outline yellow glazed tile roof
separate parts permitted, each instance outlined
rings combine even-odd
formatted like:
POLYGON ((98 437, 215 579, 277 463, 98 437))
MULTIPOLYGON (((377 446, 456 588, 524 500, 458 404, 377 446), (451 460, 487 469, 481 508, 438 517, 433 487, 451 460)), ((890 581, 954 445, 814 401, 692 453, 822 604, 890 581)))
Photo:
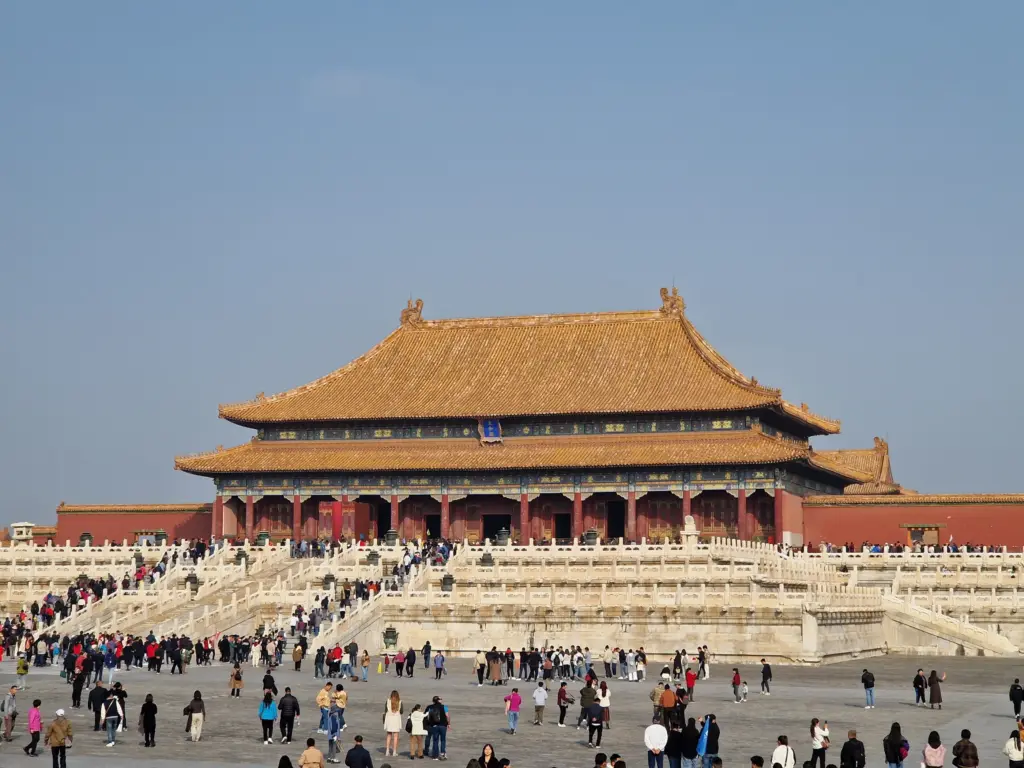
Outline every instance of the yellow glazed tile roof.
POLYGON ((103 504, 71 505, 61 502, 56 511, 60 514, 90 514, 113 513, 118 514, 177 513, 200 513, 212 511, 212 503, 153 504, 103 504))
POLYGON ((819 452, 815 455, 827 461, 847 467, 858 475, 868 479, 845 487, 844 494, 852 495, 907 494, 915 491, 905 489, 894 481, 891 466, 888 443, 880 437, 874 437, 874 448, 864 449, 847 449, 819 452))
POLYGON ((679 294, 662 289, 663 308, 649 311, 441 320, 423 320, 421 300, 403 310, 400 327, 362 357, 312 383, 269 397, 259 395, 254 401, 220 406, 220 417, 246 425, 274 423, 394 419, 463 418, 564 414, 639 413, 733 410, 771 407, 821 433, 838 433, 840 424, 782 400, 779 390, 765 387, 737 371, 703 338, 686 317, 679 294))
POLYGON ((1024 494, 931 494, 904 493, 900 494, 868 495, 825 495, 809 496, 804 499, 803 506, 844 506, 937 506, 971 504, 1024 505, 1024 494))
POLYGON ((176 459, 175 468, 195 474, 210 475, 245 472, 368 471, 426 471, 620 467, 701 464, 717 465, 726 464, 776 463, 806 458, 809 450, 800 443, 778 439, 752 430, 729 432, 506 438, 501 444, 483 444, 475 439, 418 439, 330 441, 253 441, 227 450, 176 459))

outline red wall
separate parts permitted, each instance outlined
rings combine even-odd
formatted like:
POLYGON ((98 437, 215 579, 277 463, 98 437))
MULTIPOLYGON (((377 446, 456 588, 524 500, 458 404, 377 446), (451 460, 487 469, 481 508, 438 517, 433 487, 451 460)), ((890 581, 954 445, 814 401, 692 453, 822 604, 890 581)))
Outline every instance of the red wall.
POLYGON ((799 546, 807 542, 805 511, 802 497, 780 489, 775 490, 781 509, 782 531, 776 531, 776 541, 784 541, 783 532, 790 532, 793 539, 791 543, 795 546, 799 546), (802 541, 796 540, 800 535, 804 536, 802 541))
POLYGON ((1024 528, 1020 524, 1024 510, 1024 504, 976 504, 918 505, 903 504, 899 505, 858 506, 819 506, 805 505, 803 510, 805 543, 815 545, 822 541, 838 544, 851 541, 858 545, 866 540, 875 543, 907 543, 907 532, 900 524, 944 524, 939 533, 939 541, 944 544, 952 534, 955 542, 1018 548, 1024 546, 1024 528))
POLYGON ((165 530, 171 539, 209 538, 212 524, 210 512, 165 513, 114 513, 92 512, 85 514, 72 513, 64 514, 58 510, 57 533, 54 544, 63 545, 66 540, 76 545, 82 532, 92 533, 94 543, 102 544, 104 540, 120 543, 124 539, 133 544, 138 530, 148 531, 165 530))

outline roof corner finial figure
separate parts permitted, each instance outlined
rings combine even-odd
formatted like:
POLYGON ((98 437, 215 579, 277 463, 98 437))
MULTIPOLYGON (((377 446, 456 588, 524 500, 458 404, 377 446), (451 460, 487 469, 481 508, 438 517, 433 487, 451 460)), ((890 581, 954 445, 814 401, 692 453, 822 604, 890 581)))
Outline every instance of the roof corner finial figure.
POLYGON ((266 396, 264 392, 259 392, 256 396, 255 400, 257 401, 255 402, 262 402, 266 400, 266 396))
POLYGON ((664 314, 681 314, 685 309, 685 304, 676 287, 672 286, 671 293, 668 288, 663 287, 660 291, 662 302, 662 306, 660 311, 664 314))
POLYGON ((422 299, 416 299, 415 302, 410 298, 407 303, 407 307, 401 311, 400 322, 401 326, 412 325, 416 325, 422 322, 422 313, 423 303, 422 299))

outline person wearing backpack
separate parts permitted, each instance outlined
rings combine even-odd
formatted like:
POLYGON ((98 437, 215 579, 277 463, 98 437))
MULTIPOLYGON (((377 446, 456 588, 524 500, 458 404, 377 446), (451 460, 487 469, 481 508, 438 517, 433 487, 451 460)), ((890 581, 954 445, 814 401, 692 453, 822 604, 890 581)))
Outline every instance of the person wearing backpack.
POLYGON ((233 668, 229 679, 230 689, 230 697, 239 698, 241 691, 244 687, 244 683, 242 677, 242 671, 239 663, 237 661, 233 666, 233 668))
POLYGON ((865 692, 865 701, 866 699, 865 709, 870 709, 874 708, 874 695, 875 679, 873 674, 864 668, 861 679, 865 692))
POLYGON ((893 722, 889 733, 883 740, 883 749, 885 760, 889 768, 902 768, 904 760, 909 753, 910 748, 909 743, 902 735, 900 723, 893 722))
POLYGON ((434 696, 431 704, 427 710, 426 721, 429 726, 430 755, 434 759, 447 760, 446 753, 446 741, 447 731, 450 727, 450 720, 447 709, 439 696, 434 696))
POLYGON ((423 760, 424 754, 424 738, 426 735, 426 712, 422 710, 419 704, 415 704, 408 718, 406 725, 406 729, 410 736, 410 759, 417 757, 423 760))

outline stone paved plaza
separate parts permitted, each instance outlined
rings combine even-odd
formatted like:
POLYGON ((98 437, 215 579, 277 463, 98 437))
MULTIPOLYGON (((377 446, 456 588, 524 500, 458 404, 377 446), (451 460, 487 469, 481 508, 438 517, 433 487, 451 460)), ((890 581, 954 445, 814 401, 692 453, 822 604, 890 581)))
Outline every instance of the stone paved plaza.
MULTIPOLYGON (((776 666, 772 697, 758 696, 759 667, 740 668, 752 691, 749 703, 733 705, 726 666, 712 665, 712 679, 698 684, 696 699, 687 715, 715 712, 722 730, 721 754, 727 768, 746 768, 750 754, 770 755, 778 733, 788 733, 799 763, 810 758, 808 726, 811 716, 828 720, 834 737, 828 761, 838 763, 838 751, 848 729, 855 727, 866 746, 869 766, 881 764, 881 740, 893 720, 899 720, 913 748, 907 766, 918 766, 920 749, 930 729, 937 729, 949 748, 959 737, 960 728, 969 727, 974 733, 983 765, 1002 764, 1001 748, 1014 724, 1006 691, 1014 676, 1024 677, 1023 665, 1014 660, 975 658, 916 659, 891 657, 870 659, 865 664, 877 675, 876 709, 865 712, 859 677, 865 663, 853 662, 815 668, 776 666), (914 708, 911 681, 917 666, 947 671, 943 711, 914 708)), ((228 666, 216 666, 191 670, 184 678, 134 671, 118 676, 128 691, 129 729, 115 748, 106 748, 104 735, 92 732, 92 714, 85 709, 70 711, 70 689, 52 668, 29 675, 28 690, 18 693, 20 715, 14 744, 0 746, 0 766, 49 765, 49 757, 25 758, 20 748, 26 741, 25 722, 32 698, 42 698, 45 724, 59 706, 67 710, 77 733, 68 765, 82 768, 103 765, 277 766, 281 753, 297 761, 300 744, 263 746, 256 712, 262 671, 245 666, 246 688, 240 701, 228 700, 228 666), (181 711, 196 687, 202 690, 208 713, 202 742, 196 746, 186 742, 181 711), (159 708, 156 750, 143 750, 135 725, 145 693, 153 693, 159 708)), ((586 747, 585 730, 556 728, 558 710, 552 696, 544 728, 530 725, 532 710, 528 685, 522 684, 524 721, 518 736, 507 733, 502 700, 509 687, 477 687, 468 660, 452 660, 449 673, 438 683, 420 666, 412 680, 371 674, 369 683, 351 683, 344 744, 347 750, 356 734, 362 734, 378 768, 386 761, 395 766, 408 763, 408 736, 402 732, 400 757, 384 759, 381 714, 386 696, 393 687, 400 690, 407 714, 413 703, 427 704, 432 695, 441 695, 452 712, 452 730, 448 739, 449 763, 458 766, 479 755, 484 742, 493 742, 497 756, 511 758, 513 766, 593 766, 593 751, 586 747)), ((643 730, 650 721, 649 684, 612 681, 612 729, 606 732, 601 751, 621 753, 631 767, 645 764, 643 730)), ((295 740, 313 735, 326 752, 325 739, 316 735, 317 713, 314 698, 320 684, 312 678, 312 665, 304 662, 302 674, 283 667, 276 676, 278 687, 291 686, 303 709, 295 740)), ((0 663, 0 680, 6 686, 15 676, 12 662, 0 663)))

